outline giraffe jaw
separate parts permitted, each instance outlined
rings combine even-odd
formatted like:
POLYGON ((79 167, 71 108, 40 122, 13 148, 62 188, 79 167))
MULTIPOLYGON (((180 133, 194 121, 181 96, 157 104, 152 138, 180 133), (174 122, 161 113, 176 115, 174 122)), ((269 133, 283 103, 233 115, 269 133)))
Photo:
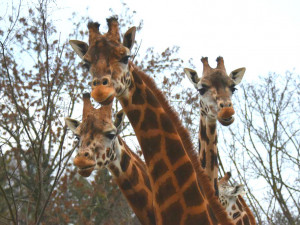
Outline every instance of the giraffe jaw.
POLYGON ((78 168, 78 172, 81 176, 85 177, 89 177, 94 169, 95 167, 95 165, 90 166, 85 168, 78 168))

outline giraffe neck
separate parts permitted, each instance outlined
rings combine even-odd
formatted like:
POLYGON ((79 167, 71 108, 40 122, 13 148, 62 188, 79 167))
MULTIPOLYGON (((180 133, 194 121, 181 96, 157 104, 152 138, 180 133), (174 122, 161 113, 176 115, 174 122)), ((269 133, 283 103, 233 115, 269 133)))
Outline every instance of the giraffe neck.
POLYGON ((219 192, 218 191, 218 160, 217 156, 218 154, 217 143, 217 139, 216 120, 210 119, 208 119, 204 112, 201 109, 200 120, 199 133, 198 137, 199 147, 199 151, 200 163, 202 167, 207 173, 210 179, 210 181, 214 188, 216 196, 218 196, 219 192))
POLYGON ((123 140, 119 136, 115 141, 115 151, 117 151, 117 158, 108 165, 108 168, 112 174, 114 179, 118 185, 121 191, 124 195, 132 209, 140 221, 144 225, 155 225, 155 220, 154 211, 152 201, 152 193, 149 179, 145 165, 137 155, 133 153, 123 140))
MULTIPOLYGON (((155 210, 157 224, 217 224, 215 216, 219 216, 218 220, 224 222, 221 224, 232 224, 225 211, 220 213, 223 207, 218 208, 218 200, 214 201, 214 207, 210 208, 207 200, 200 189, 193 164, 185 149, 182 140, 174 123, 170 118, 165 109, 171 107, 162 105, 160 100, 156 95, 163 95, 151 85, 152 79, 135 68, 132 72, 132 80, 128 90, 127 95, 123 95, 119 97, 120 102, 128 118, 131 123, 141 147, 147 165, 153 196, 153 203, 155 210), (211 209, 218 211, 216 214, 211 209)), ((204 189, 207 190, 206 185, 204 184, 204 189)), ((163 104, 167 103, 166 99, 163 104)))

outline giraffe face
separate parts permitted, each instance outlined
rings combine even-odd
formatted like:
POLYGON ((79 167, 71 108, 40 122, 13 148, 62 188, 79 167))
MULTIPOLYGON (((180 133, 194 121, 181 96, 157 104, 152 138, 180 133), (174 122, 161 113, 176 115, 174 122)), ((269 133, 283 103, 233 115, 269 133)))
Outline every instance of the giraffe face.
MULTIPOLYGON (((78 152, 74 160, 74 165, 78 167, 78 172, 83 176, 87 177, 91 174, 94 169, 100 169, 107 166, 117 158, 119 153, 118 142, 116 139, 117 136, 120 131, 122 122, 124 117, 123 111, 118 112, 116 118, 114 125, 111 120, 111 105, 107 106, 103 106, 99 109, 90 108, 90 110, 83 117, 82 123, 76 120, 69 118, 65 118, 65 122, 79 140, 79 147, 78 152)), ((91 105, 87 105, 91 107, 91 105)))
POLYGON ((222 205, 226 208, 230 209, 232 205, 236 203, 236 200, 238 196, 239 195, 243 196, 245 193, 245 189, 243 184, 240 184, 232 186, 229 183, 229 179, 231 178, 231 174, 232 173, 228 172, 219 180, 218 184, 219 190, 219 198, 221 202, 222 205))
POLYGON ((217 69, 210 69, 209 74, 205 74, 202 78, 199 78, 196 71, 186 68, 184 71, 194 86, 198 91, 200 95, 200 110, 202 115, 207 117, 207 119, 212 120, 218 120, 222 125, 227 126, 233 123, 234 119, 233 114, 235 113, 233 107, 231 99, 233 94, 236 89, 235 86, 240 82, 245 71, 245 68, 241 68, 234 71, 228 76, 225 70, 217 69))
POLYGON ((116 155, 115 146, 116 142, 115 139, 117 135, 117 128, 113 124, 101 119, 94 115, 90 114, 80 123, 69 118, 66 118, 66 123, 73 131, 75 135, 79 140, 79 148, 76 156, 74 160, 74 165, 78 167, 78 172, 83 176, 87 177, 91 174, 94 169, 100 169, 108 165, 108 164, 116 159, 116 155), (76 129, 73 125, 77 124, 76 129))
MULTIPOLYGON (((92 97, 98 102, 104 105, 111 103, 115 96, 119 97, 124 94, 130 83, 129 59, 131 55, 130 51, 134 43, 136 28, 132 27, 125 33, 123 43, 120 43, 118 35, 113 36, 110 31, 106 34, 102 35, 94 31, 89 28, 90 36, 89 45, 83 42, 73 40, 69 42, 75 51, 82 59, 86 68, 88 69, 92 76, 92 97)), ((114 33, 118 32, 118 25, 117 21, 114 21, 114 27, 108 29, 117 29, 114 33)))

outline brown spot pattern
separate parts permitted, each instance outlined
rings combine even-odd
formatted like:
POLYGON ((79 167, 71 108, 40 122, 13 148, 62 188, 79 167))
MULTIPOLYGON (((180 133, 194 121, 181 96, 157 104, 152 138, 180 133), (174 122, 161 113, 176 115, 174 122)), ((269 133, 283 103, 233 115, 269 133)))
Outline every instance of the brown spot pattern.
POLYGON ((156 153, 160 152, 161 148, 160 150, 161 136, 159 135, 151 137, 148 138, 144 137, 141 137, 140 146, 141 144, 141 149, 143 149, 143 152, 146 163, 148 164, 149 162, 156 153))
POLYGON ((232 218, 235 219, 239 217, 240 216, 240 212, 237 212, 233 214, 232 218))
POLYGON ((174 172, 175 175, 179 186, 182 186, 190 177, 193 173, 194 171, 192 166, 191 163, 188 162, 184 164, 177 168, 174 172))
POLYGON ((162 223, 165 225, 179 225, 183 214, 183 209, 180 203, 178 202, 174 202, 176 203, 171 204, 167 209, 162 212, 162 223))
POLYGON ((217 157, 216 156, 213 150, 211 149, 210 148, 211 160, 211 168, 209 169, 214 170, 215 166, 215 162, 217 157))
POLYGON ((191 215, 189 214, 186 219, 184 223, 186 225, 193 225, 206 224, 210 224, 210 222, 208 218, 208 214, 207 216, 206 212, 202 212, 202 213, 194 215, 191 215))
POLYGON ((145 103, 145 101, 142 94, 142 90, 139 88, 137 86, 132 96, 132 104, 137 105, 141 105, 145 103))
POLYGON ((149 178, 146 173, 142 173, 143 178, 145 186, 150 190, 152 190, 149 178))
POLYGON ((202 123, 202 121, 200 121, 200 134, 201 140, 205 141, 208 145, 209 144, 209 140, 206 132, 206 128, 205 124, 202 123))
POLYGON ((140 128, 142 129, 140 130, 148 131, 150 129, 158 129, 158 123, 156 114, 150 109, 148 108, 145 110, 144 119, 142 123, 140 128))
POLYGON ((112 172, 114 176, 119 177, 120 172, 118 168, 112 164, 108 166, 110 167, 109 168, 112 172))
POLYGON ((139 84, 143 84, 143 81, 142 80, 134 70, 132 73, 134 80, 135 83, 139 84))
POLYGON ((202 168, 206 168, 206 154, 205 149, 202 154, 201 163, 202 168))
POLYGON ((156 108, 161 106, 160 105, 160 104, 154 96, 153 93, 148 89, 150 88, 146 88, 145 90, 146 94, 146 99, 148 104, 156 108))
POLYGON ((248 217, 247 216, 246 214, 243 218, 244 225, 250 225, 250 222, 248 217))
POLYGON ((177 132, 175 130, 175 128, 169 116, 165 113, 164 113, 160 115, 161 127, 162 125, 163 130, 169 133, 173 133, 177 132))
POLYGON ((121 182, 120 187, 122 190, 127 190, 132 189, 132 185, 130 183, 128 179, 124 179, 124 180, 125 181, 121 182))
POLYGON ((135 194, 127 195, 127 197, 128 201, 130 202, 133 207, 134 205, 134 208, 141 210, 147 205, 147 199, 148 201, 147 192, 145 190, 141 190, 134 193, 135 194))
POLYGON ((168 168, 164 161, 162 159, 157 162, 156 163, 153 168, 151 172, 151 176, 154 182, 160 177, 168 171, 168 168))
POLYGON ((197 186, 196 182, 194 182, 183 192, 185 202, 187 207, 195 206, 200 205, 202 205, 203 201, 203 199, 197 186))
POLYGON ((131 183, 131 185, 135 186, 136 185, 137 185, 139 181, 138 179, 139 177, 137 169, 135 165, 132 166, 132 171, 129 178, 131 183))
POLYGON ((120 165, 123 172, 124 172, 128 169, 129 163, 131 159, 127 153, 125 152, 124 151, 121 157, 121 160, 120 165))
POLYGON ((141 113, 139 110, 131 110, 133 111, 129 111, 127 114, 128 119, 129 117, 130 122, 133 127, 136 127, 140 119, 141 113))
POLYGON ((216 128, 216 124, 211 124, 210 126, 209 124, 209 129, 211 134, 213 135, 215 132, 216 128))
POLYGON ((172 164, 176 163, 179 159, 186 155, 181 142, 180 141, 180 140, 175 139, 171 139, 166 137, 165 140, 165 147, 168 158, 172 164))
POLYGON ((156 202, 160 205, 161 205, 170 197, 175 194, 176 194, 176 191, 171 178, 168 178, 166 181, 161 184, 157 192, 155 198, 156 196, 156 202))
POLYGON ((156 224, 155 215, 154 216, 154 211, 149 210, 148 212, 147 210, 147 215, 149 219, 151 225, 152 224, 156 224))

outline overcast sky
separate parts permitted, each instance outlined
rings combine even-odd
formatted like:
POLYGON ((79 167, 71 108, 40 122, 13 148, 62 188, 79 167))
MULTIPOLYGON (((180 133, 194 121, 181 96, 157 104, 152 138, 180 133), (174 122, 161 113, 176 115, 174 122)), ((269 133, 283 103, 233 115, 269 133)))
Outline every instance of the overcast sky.
MULTIPOLYGON (((149 1, 135 0, 127 0, 126 2, 130 9, 137 12, 135 17, 138 22, 141 18, 144 22, 143 30, 135 37, 138 41, 142 40, 142 48, 155 47, 159 52, 170 46, 176 45, 180 47, 180 57, 185 60, 193 58, 198 72, 202 73, 202 66, 199 59, 203 56, 208 56, 212 66, 216 65, 215 60, 219 55, 223 56, 228 73, 236 68, 243 67, 247 68, 245 76, 247 80, 258 75, 266 75, 269 71, 284 74, 286 70, 300 72, 300 0, 253 0, 249 1, 237 0, 186 0, 182 1, 172 0, 153 0, 149 1)), ((67 20, 68 13, 75 12, 85 15, 87 6, 89 9, 89 15, 92 20, 105 24, 105 19, 113 14, 108 10, 111 8, 118 13, 122 11, 122 5, 119 0, 96 1, 92 0, 65 0, 57 3, 67 20)), ((64 17, 58 19, 64 22, 64 17)))

